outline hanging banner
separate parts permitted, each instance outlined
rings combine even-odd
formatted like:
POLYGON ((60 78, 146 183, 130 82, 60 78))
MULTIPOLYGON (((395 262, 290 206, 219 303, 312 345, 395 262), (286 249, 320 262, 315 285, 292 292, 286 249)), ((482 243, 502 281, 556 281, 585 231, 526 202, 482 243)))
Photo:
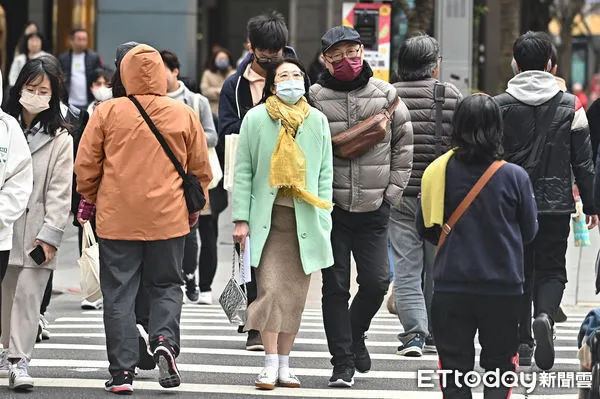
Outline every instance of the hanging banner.
POLYGON ((365 47, 365 53, 364 58, 369 64, 373 70, 374 77, 388 82, 390 78, 390 67, 391 15, 392 11, 391 4, 385 3, 367 3, 345 2, 342 9, 343 21, 343 25, 351 27, 357 30, 360 35, 365 47))

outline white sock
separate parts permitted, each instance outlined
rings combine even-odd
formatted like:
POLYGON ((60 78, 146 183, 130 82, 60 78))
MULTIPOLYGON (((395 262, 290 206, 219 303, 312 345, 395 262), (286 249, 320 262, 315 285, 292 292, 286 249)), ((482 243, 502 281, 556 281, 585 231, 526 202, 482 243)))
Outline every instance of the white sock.
POLYGON ((289 355, 278 355, 279 363, 279 368, 289 368, 289 355))
POLYGON ((265 357, 265 368, 269 369, 272 372, 276 372, 279 366, 279 358, 277 354, 266 354, 265 357))

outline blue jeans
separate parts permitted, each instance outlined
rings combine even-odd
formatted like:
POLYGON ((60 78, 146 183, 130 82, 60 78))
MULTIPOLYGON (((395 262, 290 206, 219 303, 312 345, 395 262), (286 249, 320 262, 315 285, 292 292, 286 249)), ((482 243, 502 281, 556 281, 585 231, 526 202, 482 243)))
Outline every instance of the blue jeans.
POLYGON ((417 333, 427 337, 431 331, 431 302, 433 294, 433 283, 432 272, 436 249, 434 245, 421 239, 416 228, 416 213, 418 201, 417 197, 403 197, 399 208, 392 208, 390 217, 389 232, 394 268, 394 298, 399 319, 405 331, 398 336, 403 343, 409 342, 417 333))

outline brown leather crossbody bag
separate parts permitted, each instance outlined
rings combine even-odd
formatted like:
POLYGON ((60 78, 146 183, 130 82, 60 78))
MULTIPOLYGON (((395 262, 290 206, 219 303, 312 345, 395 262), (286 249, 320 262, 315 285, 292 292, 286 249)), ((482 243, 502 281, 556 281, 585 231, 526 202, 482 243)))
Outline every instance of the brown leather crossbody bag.
POLYGON ((399 103, 400 100, 397 96, 396 99, 390 107, 385 109, 332 138, 333 150, 335 155, 341 158, 352 159, 361 156, 372 148, 384 139, 387 132, 388 125, 392 119, 394 111, 399 103))

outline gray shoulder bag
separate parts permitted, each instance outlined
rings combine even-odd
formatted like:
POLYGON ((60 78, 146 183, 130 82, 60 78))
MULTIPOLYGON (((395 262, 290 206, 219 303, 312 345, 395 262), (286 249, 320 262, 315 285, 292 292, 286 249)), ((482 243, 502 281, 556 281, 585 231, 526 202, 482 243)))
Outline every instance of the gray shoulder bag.
POLYGON ((241 281, 245 282, 243 263, 243 259, 240 253, 237 252, 234 245, 233 252, 232 269, 231 276, 222 293, 219 299, 219 302, 228 318, 231 323, 241 326, 245 325, 247 318, 247 306, 248 308, 246 289, 246 284, 243 282, 243 290, 235 278, 235 274, 236 264, 239 268, 241 281))

